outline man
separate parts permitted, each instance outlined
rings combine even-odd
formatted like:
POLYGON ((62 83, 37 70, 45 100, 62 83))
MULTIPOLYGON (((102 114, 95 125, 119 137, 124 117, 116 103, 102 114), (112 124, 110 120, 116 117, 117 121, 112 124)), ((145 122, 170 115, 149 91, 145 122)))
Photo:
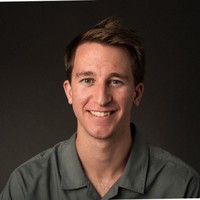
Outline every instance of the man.
POLYGON ((180 160, 160 148, 145 143, 142 139, 135 125, 130 123, 131 110, 140 104, 144 89, 144 52, 140 41, 133 30, 124 27, 120 21, 114 17, 110 17, 99 23, 86 32, 76 37, 66 48, 65 62, 67 78, 63 85, 68 101, 72 106, 77 119, 77 132, 67 141, 61 142, 54 147, 41 153, 16 169, 12 174, 5 188, 1 194, 1 200, 5 200, 12 199, 17 200, 30 199, 45 200, 74 199, 123 199, 146 198, 173 198, 200 197, 200 180, 199 176, 195 171, 180 160))

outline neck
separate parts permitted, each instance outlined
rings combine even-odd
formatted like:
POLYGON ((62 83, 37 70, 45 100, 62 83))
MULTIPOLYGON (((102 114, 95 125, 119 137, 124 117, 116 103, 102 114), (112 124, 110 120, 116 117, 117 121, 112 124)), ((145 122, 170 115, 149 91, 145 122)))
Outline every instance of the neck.
POLYGON ((77 134, 76 145, 78 154, 86 174, 102 197, 106 193, 109 188, 117 181, 122 174, 127 162, 130 149, 132 144, 132 140, 130 128, 122 134, 118 134, 115 138, 114 136, 107 139, 97 139, 93 137, 87 137, 80 133, 77 134), (104 191, 98 190, 98 184, 103 185, 100 187, 105 187, 104 191))

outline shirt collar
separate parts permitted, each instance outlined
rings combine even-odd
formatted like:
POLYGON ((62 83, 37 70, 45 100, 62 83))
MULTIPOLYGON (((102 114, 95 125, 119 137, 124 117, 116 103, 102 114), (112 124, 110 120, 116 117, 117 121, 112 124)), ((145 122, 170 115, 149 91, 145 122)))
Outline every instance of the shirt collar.
POLYGON ((61 167, 60 166, 61 172, 61 180, 62 188, 65 189, 76 189, 80 188, 85 187, 88 185, 88 179, 87 179, 82 167, 79 159, 77 153, 75 144, 76 134, 75 134, 62 146, 61 151, 61 155, 60 159, 61 167))
POLYGON ((125 168, 124 172, 119 181, 119 186, 124 188, 130 190, 140 193, 144 193, 147 173, 148 164, 149 160, 148 151, 147 145, 144 143, 140 134, 133 124, 131 124, 131 129, 133 140, 133 145, 130 154, 129 159, 125 168))
MULTIPOLYGON (((131 124, 131 130, 133 139, 133 143, 129 158, 127 164, 123 173, 117 185, 123 188, 134 191, 140 193, 144 193, 147 172, 148 162, 149 162, 147 145, 144 143, 140 134, 133 124, 131 124)), ((75 134, 61 147, 61 162, 60 160, 61 166, 61 176, 62 180, 61 184, 63 189, 76 189, 86 187, 88 184, 88 180, 85 174, 77 154, 75 142, 76 134, 75 134)))

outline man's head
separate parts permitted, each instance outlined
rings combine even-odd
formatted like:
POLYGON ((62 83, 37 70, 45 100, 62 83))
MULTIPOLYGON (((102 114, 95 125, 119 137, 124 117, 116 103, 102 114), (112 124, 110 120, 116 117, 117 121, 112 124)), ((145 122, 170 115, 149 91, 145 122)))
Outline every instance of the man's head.
POLYGON ((139 105, 144 89, 143 81, 144 71, 144 54, 141 44, 135 35, 134 32, 122 26, 120 22, 113 18, 108 18, 97 25, 85 33, 80 35, 71 42, 67 48, 65 60, 66 64, 67 78, 63 85, 69 104, 72 104, 73 109, 77 119, 77 133, 87 136, 91 136, 97 139, 102 139, 111 138, 112 136, 120 138, 130 133, 130 120, 132 108, 139 105))
POLYGON ((71 83, 71 77, 73 69, 74 59, 77 48, 82 44, 88 42, 95 42, 106 45, 110 46, 114 46, 124 48, 129 52, 132 63, 132 72, 134 80, 135 85, 136 85, 144 81, 145 61, 145 57, 143 48, 141 43, 139 39, 134 30, 128 28, 123 25, 120 20, 114 17, 109 17, 96 25, 87 31, 79 35, 66 47, 65 60, 65 67, 67 78, 71 83))

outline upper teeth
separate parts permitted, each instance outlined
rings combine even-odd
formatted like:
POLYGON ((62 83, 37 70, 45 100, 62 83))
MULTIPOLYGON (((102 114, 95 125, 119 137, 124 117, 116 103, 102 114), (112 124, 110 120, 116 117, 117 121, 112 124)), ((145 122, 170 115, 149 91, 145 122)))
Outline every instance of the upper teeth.
POLYGON ((109 116, 111 112, 104 112, 94 111, 90 111, 91 114, 97 117, 100 117, 109 116))

